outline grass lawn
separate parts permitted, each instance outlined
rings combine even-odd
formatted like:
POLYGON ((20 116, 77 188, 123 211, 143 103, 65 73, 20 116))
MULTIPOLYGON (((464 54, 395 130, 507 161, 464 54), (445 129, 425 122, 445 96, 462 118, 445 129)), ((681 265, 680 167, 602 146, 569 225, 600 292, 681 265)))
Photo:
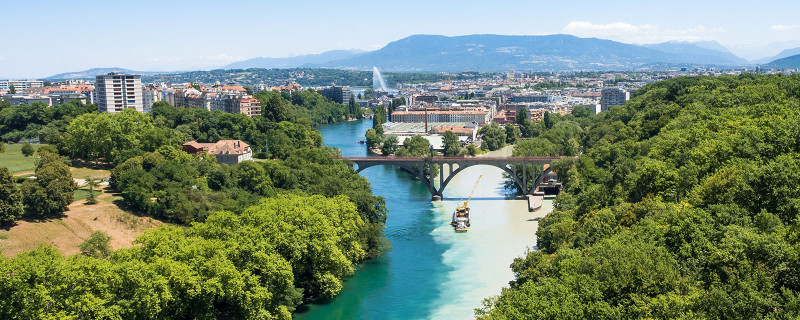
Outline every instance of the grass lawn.
MULTIPOLYGON (((75 189, 74 194, 73 201, 77 201, 86 199, 88 197, 89 191, 86 189, 75 189)), ((95 196, 98 196, 101 192, 96 191, 95 189, 95 196)))
POLYGON ((72 174, 73 178, 81 179, 85 179, 87 176, 95 179, 109 177, 111 171, 102 169, 95 169, 83 167, 69 167, 72 174))
MULTIPOLYGON (((4 153, 0 153, 0 166, 8 167, 12 174, 18 172, 31 171, 35 169, 35 156, 26 157, 22 155, 21 149, 23 144, 6 144, 6 150, 4 153)), ((40 144, 32 144, 34 150, 37 150, 40 144)))

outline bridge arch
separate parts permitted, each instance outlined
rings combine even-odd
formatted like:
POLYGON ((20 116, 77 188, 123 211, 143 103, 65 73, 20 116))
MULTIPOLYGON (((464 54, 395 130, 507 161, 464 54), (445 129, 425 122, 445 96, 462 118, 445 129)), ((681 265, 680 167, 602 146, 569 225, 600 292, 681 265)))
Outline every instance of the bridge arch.
POLYGON ((508 174, 521 191, 527 195, 535 192, 542 178, 551 171, 550 162, 562 157, 506 157, 502 158, 482 157, 466 158, 454 157, 352 157, 347 159, 359 167, 354 170, 358 173, 368 168, 379 165, 389 165, 401 168, 415 175, 428 189, 434 199, 441 199, 445 189, 456 175, 467 168, 479 165, 487 165, 499 168, 508 174), (439 165, 438 188, 434 182, 436 178, 424 173, 425 165, 439 165), (518 167, 522 168, 522 177, 518 176, 518 167), (530 165, 533 172, 528 173, 526 168, 530 165))

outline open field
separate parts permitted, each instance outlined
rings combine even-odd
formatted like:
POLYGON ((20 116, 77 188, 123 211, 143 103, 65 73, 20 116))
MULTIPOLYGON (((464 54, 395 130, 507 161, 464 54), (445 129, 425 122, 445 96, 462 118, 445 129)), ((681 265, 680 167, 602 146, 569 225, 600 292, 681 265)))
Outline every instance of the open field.
MULTIPOLYGON (((72 203, 63 217, 40 221, 30 221, 22 220, 13 225, 0 228, 0 254, 9 257, 14 257, 21 251, 34 249, 41 245, 51 245, 65 255, 79 254, 78 246, 94 231, 104 231, 111 236, 110 244, 112 248, 117 249, 131 246, 135 236, 148 229, 157 227, 161 222, 152 218, 138 216, 124 210, 120 195, 111 193, 107 186, 101 186, 97 192, 103 192, 97 196, 99 203, 94 205, 87 205, 84 200, 88 192, 82 188, 76 191, 75 197, 76 201, 72 203)), ((101 173, 94 172, 87 175, 93 176, 101 173)))
POLYGON ((72 167, 71 165, 70 170, 74 179, 84 179, 88 177, 96 179, 105 178, 110 176, 110 171, 105 169, 96 169, 84 167, 72 167))
MULTIPOLYGON (((4 153, 0 153, 0 166, 4 167, 8 167, 12 174, 26 171, 33 171, 35 167, 34 162, 36 158, 34 156, 26 157, 22 155, 21 149, 24 144, 6 144, 6 150, 4 153)), ((34 150, 38 149, 39 144, 32 144, 34 150)))

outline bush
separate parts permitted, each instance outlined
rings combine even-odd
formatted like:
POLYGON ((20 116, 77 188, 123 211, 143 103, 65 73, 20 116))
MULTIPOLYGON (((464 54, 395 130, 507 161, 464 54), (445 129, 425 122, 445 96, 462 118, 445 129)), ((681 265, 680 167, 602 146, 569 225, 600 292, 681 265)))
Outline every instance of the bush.
POLYGON ((25 142, 21 149, 22 154, 26 157, 32 156, 34 154, 34 150, 30 143, 26 142, 25 142))
POLYGON ((109 243, 111 238, 109 235, 102 231, 94 231, 84 242, 79 245, 80 250, 82 255, 98 258, 107 258, 111 252, 111 248, 109 243))

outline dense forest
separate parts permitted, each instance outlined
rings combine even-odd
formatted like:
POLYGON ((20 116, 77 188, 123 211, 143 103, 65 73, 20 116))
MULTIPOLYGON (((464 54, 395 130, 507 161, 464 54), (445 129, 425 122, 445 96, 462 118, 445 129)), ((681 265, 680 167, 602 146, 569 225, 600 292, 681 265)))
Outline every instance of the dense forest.
POLYGON ((56 147, 43 146, 36 153, 36 178, 17 185, 6 168, 0 168, 0 220, 59 218, 71 201, 75 184, 66 163, 71 161, 100 163, 112 167, 110 184, 132 211, 170 223, 139 235, 132 248, 109 251, 101 234, 82 245, 80 255, 66 257, 50 246, 19 254, 16 258, 0 258, 0 319, 22 318, 207 319, 291 319, 291 312, 302 302, 333 297, 341 290, 343 279, 353 273, 353 266, 389 248, 382 234, 387 213, 383 198, 372 195, 368 181, 336 157, 339 151, 322 146, 322 136, 312 125, 346 120, 350 115, 347 106, 330 102, 312 91, 291 93, 257 92, 264 115, 251 118, 243 115, 175 107, 161 101, 145 114, 130 110, 114 114, 96 112, 96 106, 74 103, 50 107, 39 104, 18 106, 0 105, 0 134, 7 140, 38 137, 56 147), (261 161, 246 161, 236 165, 217 164, 215 156, 186 154, 179 146, 186 141, 214 142, 220 139, 240 139, 253 146, 261 161))
POLYGON ((488 298, 476 313, 482 319, 797 319, 800 315, 800 115, 800 76, 746 74, 737 76, 679 78, 647 85, 625 104, 596 115, 552 116, 547 123, 540 120, 531 132, 532 138, 520 140, 514 151, 517 156, 579 155, 553 163, 565 189, 555 200, 555 210, 542 219, 537 234, 538 248, 515 260, 511 266, 517 277, 499 296, 488 298))

